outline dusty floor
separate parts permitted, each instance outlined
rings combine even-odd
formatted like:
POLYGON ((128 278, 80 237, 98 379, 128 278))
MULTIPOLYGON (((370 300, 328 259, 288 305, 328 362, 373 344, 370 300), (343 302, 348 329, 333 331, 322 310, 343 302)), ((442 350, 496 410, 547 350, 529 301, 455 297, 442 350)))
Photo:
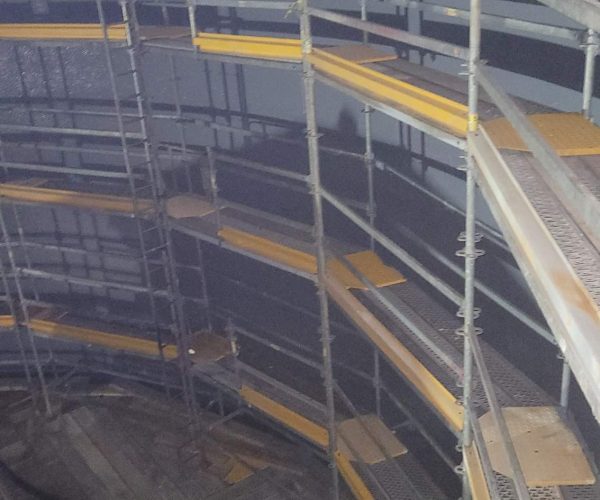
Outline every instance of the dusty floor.
POLYGON ((217 414, 202 413, 199 428, 204 429, 194 444, 187 429, 185 410, 179 403, 167 400, 165 395, 131 384, 90 384, 86 378, 78 378, 54 395, 58 417, 48 421, 33 413, 31 403, 17 381, 1 380, 0 405, 0 498, 11 499, 170 499, 274 499, 295 498, 322 499, 328 496, 329 477, 327 465, 303 446, 257 429, 235 419, 220 424, 217 414))

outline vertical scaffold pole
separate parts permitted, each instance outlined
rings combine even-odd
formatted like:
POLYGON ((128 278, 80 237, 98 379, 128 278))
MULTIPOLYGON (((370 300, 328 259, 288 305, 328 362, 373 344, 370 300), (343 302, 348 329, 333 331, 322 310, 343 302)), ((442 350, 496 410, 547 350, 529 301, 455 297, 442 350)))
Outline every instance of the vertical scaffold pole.
MULTIPOLYGON (((16 290, 25 329, 33 357, 36 372, 47 417, 51 417, 53 414, 46 381, 34 336, 31 326, 29 310, 21 283, 19 270, 7 225, 5 221, 2 205, 0 203, 0 232, 6 245, 7 253, 11 271, 14 277, 14 285, 16 290)), ((20 334, 18 330, 18 319, 15 314, 15 329, 18 335, 20 334)))
MULTIPOLYGON (((368 213, 369 226, 374 227, 376 214, 376 208, 374 196, 374 156, 372 144, 372 122, 371 117, 373 110, 368 104, 364 104, 363 111, 365 118, 365 152, 364 154, 367 173, 368 199, 367 209, 368 213)), ((367 21, 367 0, 361 0, 361 20, 367 21)), ((370 235, 370 248, 374 251, 375 243, 374 236, 370 235)), ((363 32, 363 43, 368 43, 368 31, 363 32)))
POLYGON ((328 444, 328 455, 332 476, 333 493, 332 498, 339 499, 339 478, 335 459, 336 445, 336 431, 334 397, 331 346, 331 334, 330 330, 328 300, 325 285, 326 262, 323 213, 321 189, 317 126, 315 106, 315 84, 314 71, 310 62, 309 57, 312 50, 312 38, 308 11, 307 0, 299 0, 302 47, 302 66, 305 97, 305 108, 307 127, 307 142, 310 168, 309 185, 313 196, 314 228, 317 257, 317 292, 319 300, 321 321, 320 329, 323 360, 323 373, 327 407, 327 424, 329 437, 328 444))
MULTIPOLYGON (((367 188, 368 192, 367 209, 367 215, 370 225, 374 230, 375 226, 376 209, 374 183, 374 171, 375 161, 372 144, 372 122, 371 117, 373 110, 369 105, 365 103, 363 108, 363 112, 365 117, 365 149, 364 158, 367 175, 367 188)), ((374 349, 373 361, 374 365, 373 383, 375 392, 375 398, 376 414, 381 417, 381 394, 380 371, 380 362, 378 349, 374 349)), ((367 0, 360 0, 361 16, 361 20, 368 21, 367 0)), ((370 234, 370 250, 375 251, 375 240, 373 234, 370 234)), ((369 39, 368 32, 363 31, 363 43, 367 44, 369 39)))
POLYGON ((596 57, 598 53, 599 40, 598 39, 598 34, 589 28, 586 34, 586 39, 584 43, 585 51, 585 65, 583 91, 583 102, 582 111, 584 116, 589 120, 593 120, 592 109, 592 104, 594 84, 594 80, 596 61, 596 57))
MULTIPOLYGON (((464 423, 463 427, 462 444, 463 450, 472 443, 472 431, 470 419, 470 412, 472 400, 473 359, 471 338, 478 333, 475 324, 474 294, 475 290, 475 262, 478 255, 476 248, 474 159, 467 149, 466 160, 466 208, 464 241, 465 275, 465 287, 463 307, 462 306, 464 345, 464 368, 463 391, 464 423)), ((480 56, 481 28, 480 24, 481 6, 480 0, 471 0, 470 5, 469 55, 468 66, 468 133, 476 133, 478 125, 478 91, 477 74, 480 56)), ((463 499, 471 498, 467 470, 463 474, 463 499)))
POLYGON ((560 398, 560 406, 566 410, 568 408, 570 388, 571 375, 571 371, 569 365, 567 361, 561 353, 559 357, 562 361, 561 387, 560 398))
POLYGON ((196 38, 197 34, 197 31, 195 17, 196 6, 195 5, 192 1, 188 0, 187 4, 188 6, 188 13, 192 39, 196 38))

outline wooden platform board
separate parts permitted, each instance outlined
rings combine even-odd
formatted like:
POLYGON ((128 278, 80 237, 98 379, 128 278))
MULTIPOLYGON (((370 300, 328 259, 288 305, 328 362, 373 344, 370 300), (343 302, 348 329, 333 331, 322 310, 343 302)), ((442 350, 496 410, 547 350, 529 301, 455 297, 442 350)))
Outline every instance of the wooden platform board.
MULTIPOLYGON (((600 128, 587 120, 581 115, 577 113, 547 113, 543 114, 534 114, 527 117, 560 156, 575 156, 600 155, 600 128)), ((500 118, 485 122, 484 127, 497 148, 521 151, 530 151, 506 118, 500 118)))
POLYGON ((369 250, 350 254, 345 256, 350 263, 371 282, 378 287, 385 287, 406 282, 406 278, 401 273, 391 266, 387 266, 375 252, 369 250))
POLYGON ((352 461, 362 461, 370 465, 386 461, 387 457, 394 458, 407 453, 407 448, 401 443, 387 426, 375 415, 369 414, 356 418, 345 420, 338 425, 338 450, 352 461))
POLYGON ((219 335, 207 332, 201 332, 194 335, 190 350, 190 360, 195 364, 219 361, 231 354, 231 344, 227 339, 219 335))
POLYGON ((175 219, 179 219, 191 217, 203 217, 215 211, 215 207, 207 200, 199 195, 189 194, 183 194, 168 199, 166 203, 166 211, 169 216, 175 219))
POLYGON ((353 62, 359 64, 364 64, 387 61, 398 59, 397 55, 392 53, 383 51, 367 44, 347 44, 345 45, 322 48, 322 50, 326 52, 353 62))
MULTIPOLYGON (((562 419, 555 407, 508 407, 502 409, 528 486, 539 487, 595 484, 595 478, 578 440, 562 419)), ((479 419, 493 469, 506 476, 511 477, 510 467, 503 451, 499 435, 490 411, 479 419)))

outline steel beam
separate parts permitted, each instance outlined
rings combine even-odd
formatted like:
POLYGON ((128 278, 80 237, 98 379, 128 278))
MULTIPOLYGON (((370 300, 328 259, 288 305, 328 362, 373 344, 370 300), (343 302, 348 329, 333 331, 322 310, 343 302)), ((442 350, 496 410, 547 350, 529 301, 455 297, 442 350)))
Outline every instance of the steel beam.
POLYGON ((555 10, 569 18, 574 20, 586 27, 590 28, 597 32, 600 31, 600 3, 596 0, 537 0, 541 3, 555 10))
POLYGON ((357 29, 392 40, 428 50, 451 57, 466 60, 468 59, 468 50, 463 47, 431 38, 406 32, 406 31, 367 21, 325 10, 316 8, 309 8, 310 15, 333 23, 357 29))
POLYGON ((524 193, 500 154, 485 131, 480 129, 479 134, 470 134, 469 139, 476 162, 477 181, 513 252, 515 258, 525 277, 557 340, 559 346, 575 375, 594 415, 600 422, 600 313, 597 306, 524 193))
POLYGON ((484 69, 480 68, 478 78, 482 86, 498 107, 506 117, 538 161, 534 164, 537 171, 549 186, 596 248, 600 248, 600 201, 591 191, 589 187, 582 183, 563 160, 546 141, 537 129, 509 96, 492 80, 484 69))

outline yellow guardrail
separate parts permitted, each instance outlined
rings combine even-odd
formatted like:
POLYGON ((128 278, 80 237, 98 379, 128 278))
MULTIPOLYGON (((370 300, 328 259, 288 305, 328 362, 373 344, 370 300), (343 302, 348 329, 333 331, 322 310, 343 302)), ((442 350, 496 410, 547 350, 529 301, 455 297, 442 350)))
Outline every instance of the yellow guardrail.
POLYGON ((293 39, 270 37, 235 35, 210 33, 199 33, 193 40, 193 44, 199 48, 202 52, 260 59, 285 60, 300 61, 302 57, 301 42, 299 39, 293 39))
MULTIPOLYGON (((18 23, 16 24, 0 24, 0 39, 39 40, 104 40, 104 35, 101 24, 65 23, 50 24, 48 23, 18 23)), ((118 41, 122 41, 126 40, 126 28, 125 24, 116 24, 108 26, 107 32, 109 40, 118 41)))

